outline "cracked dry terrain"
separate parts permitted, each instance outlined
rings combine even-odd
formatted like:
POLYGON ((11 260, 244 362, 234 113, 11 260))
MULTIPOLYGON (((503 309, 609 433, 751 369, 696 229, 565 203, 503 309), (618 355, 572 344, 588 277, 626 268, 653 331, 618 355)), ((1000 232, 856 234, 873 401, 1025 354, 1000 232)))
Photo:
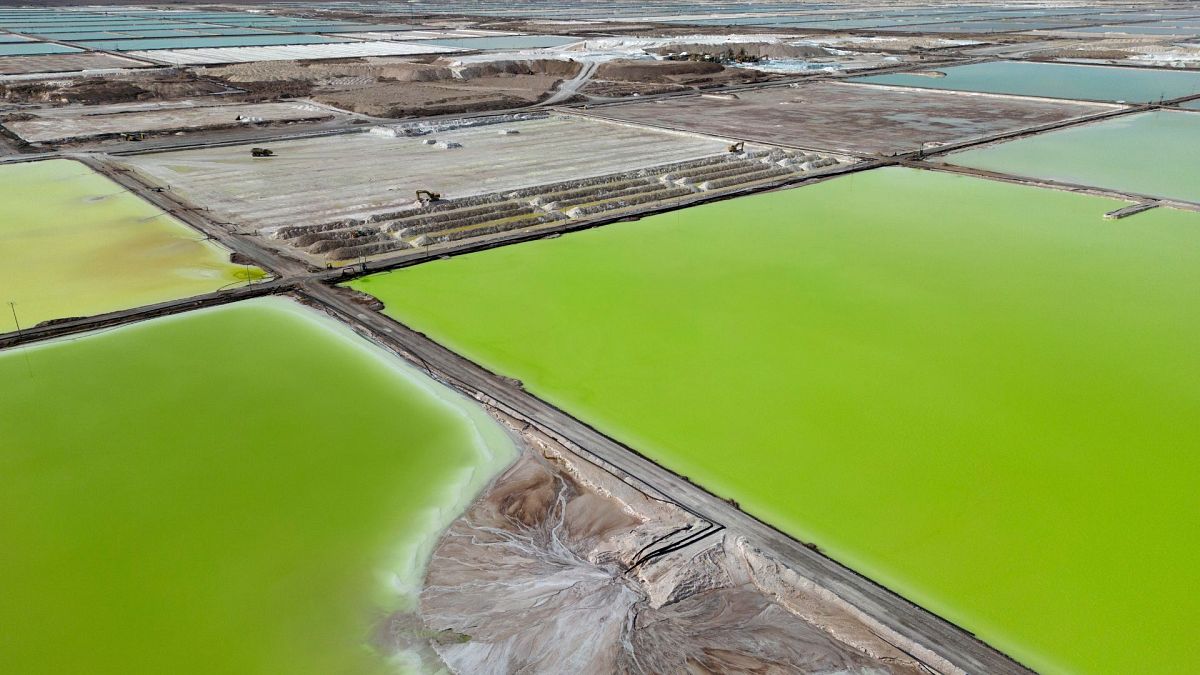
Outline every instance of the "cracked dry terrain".
POLYGON ((960 672, 935 654, 905 641, 826 590, 764 556, 733 533, 722 531, 630 567, 646 554, 699 533, 708 525, 672 504, 652 498, 541 434, 527 430, 520 433, 525 448, 521 458, 501 476, 443 536, 434 552, 420 601, 420 617, 399 613, 382 625, 379 638, 385 650, 420 650, 427 665, 462 673, 785 673, 859 674, 960 672))

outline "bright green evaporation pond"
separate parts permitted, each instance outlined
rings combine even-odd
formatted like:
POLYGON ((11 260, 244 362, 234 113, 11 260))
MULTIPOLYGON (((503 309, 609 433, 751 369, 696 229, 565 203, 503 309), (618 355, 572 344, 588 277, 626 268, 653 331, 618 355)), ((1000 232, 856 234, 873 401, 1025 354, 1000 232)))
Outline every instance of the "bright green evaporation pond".
POLYGON ((936 78, 913 74, 900 73, 852 78, 853 82, 1058 98, 1106 101, 1151 102, 1200 93, 1200 71, 1178 71, 1162 68, 1131 68, 1024 62, 988 62, 939 69, 946 77, 936 78))
POLYGON ((1192 669, 1195 617, 1200 614, 1200 510, 1195 496, 1200 457, 1200 215, 1161 208, 1114 222, 1101 217, 1124 202, 941 173, 897 168, 860 173, 793 190, 737 199, 367 277, 351 285, 385 300, 388 314, 496 371, 522 380, 528 389, 803 540, 815 542, 836 559, 946 617, 1036 669, 1050 673, 1184 673, 1192 669))
POLYGON ((51 319, 91 315, 207 293, 265 276, 260 269, 230 264, 229 252, 182 223, 80 163, 67 160, 51 160, 0 166, 0 334, 51 319))
POLYGON ((945 158, 949 163, 999 172, 1099 187, 1160 197, 1200 202, 1200 124, 1200 115, 1188 112, 1162 110, 1121 117, 1100 122, 1022 138, 1011 142, 953 154, 945 158))
POLYGON ((445 389, 326 317, 286 300, 265 298, 0 354, 0 580, 0 672, 27 675, 152 673, 338 675, 396 672, 398 668, 368 646, 375 621, 410 603, 435 537, 516 451, 510 440, 482 409, 445 389))

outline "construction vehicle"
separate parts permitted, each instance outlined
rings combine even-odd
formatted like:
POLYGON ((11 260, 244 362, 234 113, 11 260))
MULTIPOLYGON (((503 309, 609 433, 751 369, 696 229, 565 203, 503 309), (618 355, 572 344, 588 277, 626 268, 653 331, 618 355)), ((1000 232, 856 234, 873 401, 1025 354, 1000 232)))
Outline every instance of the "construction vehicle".
POLYGON ((274 156, 274 152, 269 149, 256 147, 251 149, 251 153, 252 157, 259 158, 271 157, 274 156))
POLYGON ((441 201, 441 197, 440 193, 428 191, 429 190, 416 190, 416 197, 421 205, 427 205, 436 202, 441 201))
POLYGON ((736 153, 743 152, 745 143, 744 141, 739 141, 729 145, 727 149, 728 153, 736 153))
POLYGON ((147 137, 145 133, 126 133, 121 135, 124 141, 130 141, 139 142, 144 141, 147 137))

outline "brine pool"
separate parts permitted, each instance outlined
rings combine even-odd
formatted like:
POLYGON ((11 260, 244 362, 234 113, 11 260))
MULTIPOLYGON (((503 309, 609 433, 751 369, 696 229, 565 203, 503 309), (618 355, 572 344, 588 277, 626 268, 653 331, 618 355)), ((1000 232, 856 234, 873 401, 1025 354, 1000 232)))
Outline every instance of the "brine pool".
POLYGON ((977 635, 1042 673, 1182 672, 1191 666, 1194 618, 1200 613, 1200 549, 1194 481, 1200 470, 1200 304, 1200 214, 1161 208, 1112 222, 1102 216, 1127 202, 916 169, 888 168, 434 262, 358 280, 351 286, 383 299, 388 314, 496 372, 519 379, 531 391, 756 515, 977 635))
POLYGON ((1154 102, 1200 93, 1200 72, 1152 68, 1140 68, 996 61, 937 69, 944 77, 905 73, 897 73, 853 78, 848 81, 876 84, 948 90, 1101 101, 1154 102))
POLYGON ((53 160, 0 165, 0 334, 30 327, 45 320, 92 315, 212 292, 265 277, 258 268, 231 264, 228 250, 205 239, 203 235, 84 165, 72 160, 53 160))
POLYGON ((0 353, 0 578, 5 581, 0 600, 0 672, 31 675, 71 673, 287 673, 291 675, 394 673, 404 655, 381 654, 369 646, 374 625, 390 612, 410 606, 434 540, 488 480, 516 455, 512 442, 483 409, 437 384, 332 319, 281 297, 248 301, 0 353))
POLYGON ((1183 111, 1160 110, 1136 114, 1026 137, 1007 142, 945 156, 948 163, 998 172, 1105 188, 1119 191, 1200 203, 1200 157, 1194 149, 1200 148, 1200 115, 1183 111))

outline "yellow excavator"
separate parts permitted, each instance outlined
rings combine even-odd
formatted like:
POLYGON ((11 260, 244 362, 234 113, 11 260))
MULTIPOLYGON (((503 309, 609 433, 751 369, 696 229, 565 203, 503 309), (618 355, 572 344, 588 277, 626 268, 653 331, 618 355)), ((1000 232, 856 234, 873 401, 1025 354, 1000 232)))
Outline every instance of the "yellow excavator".
POLYGON ((729 153, 735 153, 742 152, 744 149, 745 141, 738 141, 738 142, 731 144, 726 148, 729 153))
POLYGON ((427 190, 416 190, 416 197, 420 204, 424 206, 436 202, 441 201, 441 197, 440 193, 434 192, 427 190))

